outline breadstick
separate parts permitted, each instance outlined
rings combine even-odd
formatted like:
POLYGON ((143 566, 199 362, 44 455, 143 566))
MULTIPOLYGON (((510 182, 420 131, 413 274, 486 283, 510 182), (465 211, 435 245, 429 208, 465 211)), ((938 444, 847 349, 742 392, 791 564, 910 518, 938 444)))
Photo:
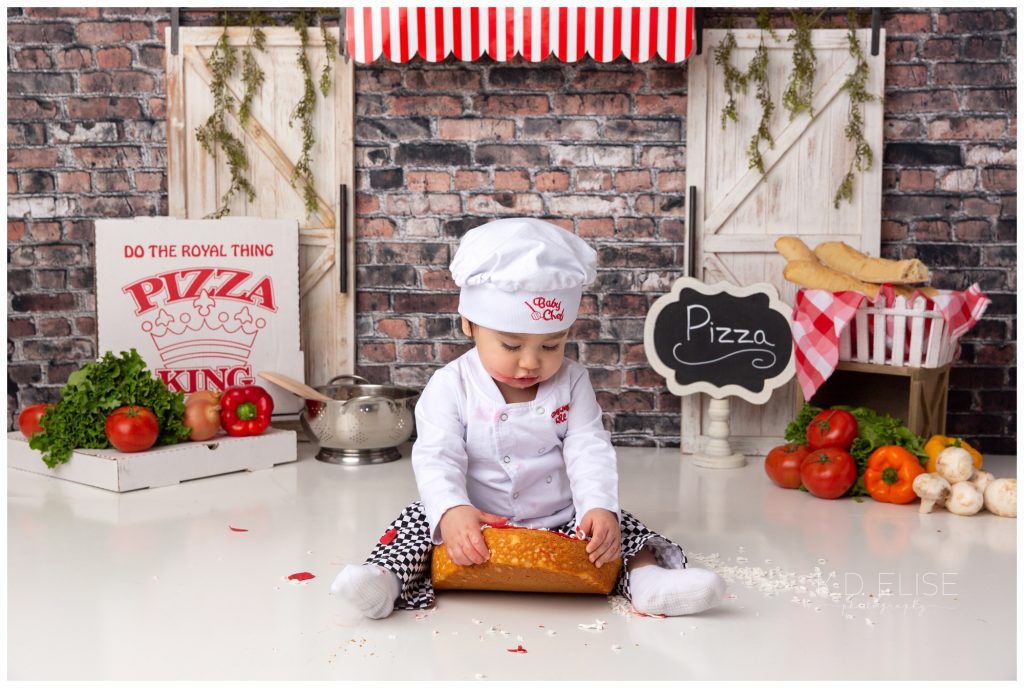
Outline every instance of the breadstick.
POLYGON ((863 282, 902 284, 910 284, 924 282, 929 279, 929 272, 926 266, 918 259, 896 261, 868 256, 841 242, 823 242, 814 249, 815 256, 827 267, 849 275, 863 282))
POLYGON ((813 252, 800 238, 792 236, 782 236, 775 241, 774 245, 777 251, 789 261, 811 261, 817 263, 818 261, 813 252))
POLYGON ((897 296, 902 296, 908 299, 916 292, 920 292, 927 297, 932 298, 938 295, 939 291, 937 289, 929 287, 917 287, 893 286, 894 292, 897 296))
POLYGON ((842 273, 830 269, 818 263, 809 261, 790 261, 784 270, 784 277, 789 281, 809 289, 821 289, 834 292, 839 291, 856 291, 874 298, 877 294, 879 286, 875 284, 868 284, 842 273))

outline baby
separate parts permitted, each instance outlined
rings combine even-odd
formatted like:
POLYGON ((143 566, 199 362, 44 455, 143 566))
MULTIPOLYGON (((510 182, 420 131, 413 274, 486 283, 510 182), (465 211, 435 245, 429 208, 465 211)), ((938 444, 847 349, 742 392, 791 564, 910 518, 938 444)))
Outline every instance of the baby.
POLYGON ((444 543, 453 562, 467 566, 485 563, 490 556, 481 533, 483 525, 505 523, 586 537, 589 560, 598 568, 622 556, 623 562, 613 593, 629 598, 636 610, 652 614, 683 615, 702 611, 720 603, 726 584, 715 572, 689 567, 682 549, 619 508, 616 456, 585 368, 563 355, 569 328, 576 318, 584 286, 596 278, 596 253, 583 240, 553 224, 529 218, 500 219, 471 230, 463 238, 450 267, 460 293, 459 310, 463 332, 474 340, 475 347, 437 372, 429 380, 415 408, 417 437, 412 450, 412 464, 421 500, 405 507, 363 565, 347 565, 332 584, 331 593, 340 594, 368 618, 385 618, 395 609, 423 609, 434 603, 429 567, 434 546, 444 543))

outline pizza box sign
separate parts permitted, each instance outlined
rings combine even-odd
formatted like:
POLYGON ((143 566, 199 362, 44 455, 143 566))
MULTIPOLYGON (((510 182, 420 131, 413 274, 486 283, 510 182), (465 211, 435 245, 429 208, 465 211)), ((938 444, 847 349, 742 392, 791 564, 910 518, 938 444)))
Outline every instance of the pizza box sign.
MULTIPOLYGON (((263 370, 280 372, 299 380, 304 380, 303 356, 300 346, 298 271, 298 230, 297 221, 241 217, 212 220, 190 220, 162 217, 96 221, 98 339, 100 351, 120 352, 135 348, 155 374, 172 390, 189 394, 201 390, 221 391, 232 386, 260 383, 256 374, 263 370)), ((298 413, 302 400, 273 386, 266 386, 274 399, 275 415, 298 413)))

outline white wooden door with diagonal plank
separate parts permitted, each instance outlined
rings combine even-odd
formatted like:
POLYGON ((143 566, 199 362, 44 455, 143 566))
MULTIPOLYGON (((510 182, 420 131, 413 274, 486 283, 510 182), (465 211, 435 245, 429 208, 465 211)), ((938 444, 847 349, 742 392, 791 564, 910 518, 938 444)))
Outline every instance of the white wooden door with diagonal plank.
MULTIPOLYGON (((768 80, 775 109, 770 129, 775 140, 774 149, 762 144, 765 175, 748 166, 747 147, 762 117, 754 86, 737 96, 739 121, 721 125, 721 113, 727 101, 723 69, 714 62, 714 50, 726 36, 726 30, 708 30, 703 32, 703 52, 688 59, 687 183, 697 188, 696 225, 693 229, 695 276, 709 283, 723 281, 742 286, 764 281, 777 287, 781 300, 792 305, 797 288, 783 278, 784 259, 773 248, 778 236, 799 235, 811 248, 825 240, 841 240, 874 256, 879 254, 880 240, 883 108, 880 99, 865 105, 863 131, 875 157, 870 170, 855 173, 853 202, 833 206, 833 198, 852 160, 853 149, 844 132, 848 119, 849 99, 842 87, 857 63, 850 54, 846 30, 818 30, 811 32, 817 63, 813 92, 813 116, 803 113, 791 120, 781 101, 792 66, 791 31, 778 31, 778 42, 765 32, 764 40, 769 52, 768 80)), ((785 425, 793 417, 797 391, 795 379, 762 407, 731 399, 730 439, 734 451, 761 456, 781 441, 785 425)), ((708 397, 694 394, 682 400, 681 450, 686 454, 701 451, 708 428, 708 397)), ((871 30, 858 30, 857 35, 870 68, 867 92, 881 97, 884 83, 884 31, 878 56, 870 55, 871 30)), ((737 45, 730 63, 745 71, 762 39, 760 30, 733 30, 737 45)))
MULTIPOLYGON (((303 93, 303 79, 297 58, 301 38, 291 27, 267 27, 265 51, 253 51, 266 79, 252 105, 252 115, 243 129, 236 116, 245 89, 238 74, 228 84, 237 107, 226 125, 245 145, 249 168, 246 174, 257 192, 251 203, 240 193, 230 202, 231 215, 297 219, 299 223, 299 274, 301 339, 307 384, 321 385, 337 374, 354 372, 354 296, 352 231, 342 232, 342 225, 352 228, 354 87, 352 62, 340 56, 334 63, 332 85, 325 99, 318 89, 313 124, 315 142, 311 151, 318 208, 307 216, 300 184, 292 185, 292 174, 301 154, 302 138, 300 123, 291 116, 303 93), (339 236, 345 239, 346 270, 339 262, 339 236), (346 218, 340 217, 342 184, 347 189, 346 218)), ((216 210, 232 178, 222 153, 213 159, 203 150, 194 133, 214 111, 210 88, 213 77, 208 61, 223 28, 180 27, 178 55, 170 52, 170 28, 167 32, 168 163, 170 215, 182 218, 201 218, 216 210)), ((328 57, 319 29, 310 29, 308 54, 315 81, 328 57)), ((248 27, 227 28, 230 44, 240 51, 250 36, 248 27)), ((338 29, 329 29, 337 39, 338 29)))

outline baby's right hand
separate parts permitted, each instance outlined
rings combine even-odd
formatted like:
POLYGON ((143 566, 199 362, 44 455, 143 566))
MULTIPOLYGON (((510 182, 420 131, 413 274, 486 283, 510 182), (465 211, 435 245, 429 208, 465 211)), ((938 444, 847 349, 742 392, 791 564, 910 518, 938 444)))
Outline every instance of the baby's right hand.
POLYGON ((449 557, 457 565, 466 566, 485 563, 490 555, 481 532, 482 525, 487 524, 494 525, 507 522, 506 518, 483 512, 470 505, 460 505, 447 510, 443 515, 439 524, 443 541, 446 546, 449 557))

